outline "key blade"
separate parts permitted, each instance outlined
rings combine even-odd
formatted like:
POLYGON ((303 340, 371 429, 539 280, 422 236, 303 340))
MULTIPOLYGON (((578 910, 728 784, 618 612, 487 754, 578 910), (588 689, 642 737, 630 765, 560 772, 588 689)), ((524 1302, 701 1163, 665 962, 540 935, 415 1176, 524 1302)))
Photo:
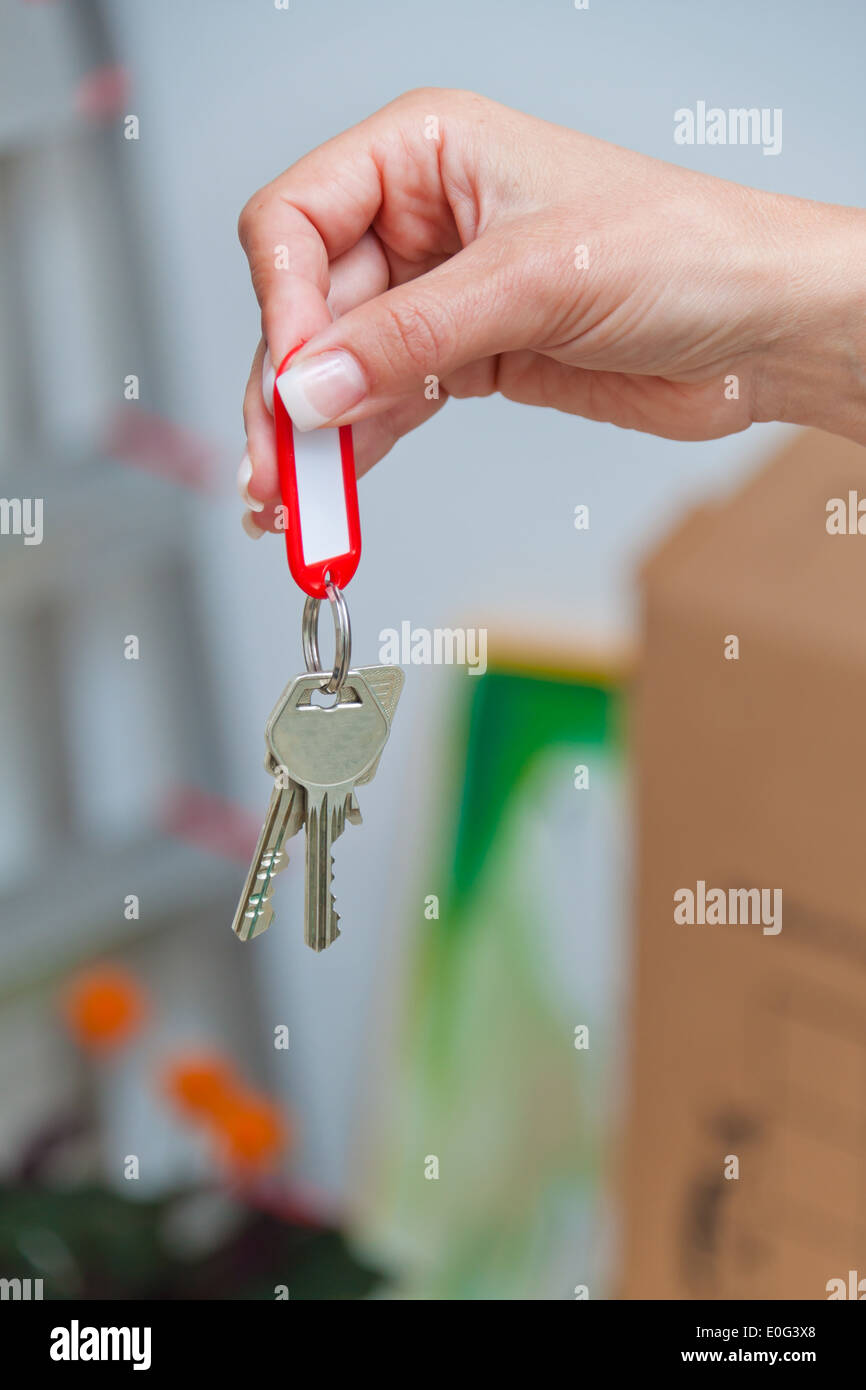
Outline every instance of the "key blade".
POLYGON ((266 930, 273 919, 273 909, 270 901, 273 890, 273 878, 287 865, 288 856, 283 843, 298 831, 304 822, 304 792, 293 783, 287 788, 275 787, 272 793, 265 819, 233 921, 233 931, 241 941, 251 940, 266 930))
POLYGON ((233 928, 240 941, 248 941, 263 933, 272 923, 274 915, 273 907, 268 896, 260 905, 253 906, 253 899, 248 899, 242 918, 236 920, 233 928))
POLYGON ((332 844, 342 830, 342 818, 334 815, 334 809, 327 791, 323 790, 316 796, 308 796, 306 819, 305 909, 305 941, 310 948, 319 953, 332 944, 340 934, 338 926, 339 917, 336 911, 331 886, 333 879, 333 863, 332 844))

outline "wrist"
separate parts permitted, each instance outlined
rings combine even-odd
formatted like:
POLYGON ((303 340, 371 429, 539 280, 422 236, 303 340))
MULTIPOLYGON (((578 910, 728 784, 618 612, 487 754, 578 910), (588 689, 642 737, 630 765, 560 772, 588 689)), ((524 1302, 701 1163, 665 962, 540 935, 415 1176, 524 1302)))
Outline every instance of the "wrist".
POLYGON ((766 351, 759 372, 755 419, 770 419, 818 428, 846 436, 866 446, 866 211, 797 203, 793 226, 793 249, 781 272, 778 301, 779 331, 766 351))

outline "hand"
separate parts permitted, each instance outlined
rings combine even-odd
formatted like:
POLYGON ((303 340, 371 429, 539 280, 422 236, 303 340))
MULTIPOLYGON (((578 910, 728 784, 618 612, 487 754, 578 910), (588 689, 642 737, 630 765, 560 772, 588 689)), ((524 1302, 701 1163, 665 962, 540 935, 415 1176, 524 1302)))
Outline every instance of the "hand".
POLYGON ((358 473, 366 471, 402 436, 440 409, 446 398, 492 394, 682 440, 715 438, 770 419, 820 425, 866 442, 866 217, 863 212, 759 192, 655 160, 508 109, 472 93, 427 89, 409 93, 306 156, 248 201, 238 226, 262 312, 263 337, 253 363, 244 406, 248 451, 240 477, 249 502, 264 505, 252 527, 270 527, 279 492, 272 425, 262 378, 300 340, 307 339, 289 371, 290 413, 297 428, 353 423, 358 473))

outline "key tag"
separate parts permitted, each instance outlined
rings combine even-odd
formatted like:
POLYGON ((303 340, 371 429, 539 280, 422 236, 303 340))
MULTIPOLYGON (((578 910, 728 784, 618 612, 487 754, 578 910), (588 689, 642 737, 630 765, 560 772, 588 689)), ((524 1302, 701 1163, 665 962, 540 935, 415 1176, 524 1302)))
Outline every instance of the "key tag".
POLYGON ((285 356, 275 377, 273 405, 281 497, 287 512, 286 546, 290 572, 298 586, 308 595, 319 600, 329 597, 327 583, 343 590, 357 570, 361 552, 361 535, 351 425, 303 432, 295 429, 280 394, 279 381, 294 354, 304 345, 300 342, 285 356))
POLYGON ((360 824, 361 814, 354 790, 374 777, 403 685, 403 671, 395 666, 351 668, 351 628, 343 590, 358 569, 361 545, 352 435, 350 426, 296 432, 280 393, 280 383, 298 346, 283 359, 274 381, 273 405, 281 494, 287 513, 286 543, 290 573, 307 596, 302 617, 302 643, 307 672, 293 680, 269 719, 266 731, 266 769, 277 779, 232 926, 239 939, 247 940, 265 930, 272 918, 273 877, 286 865, 285 843, 304 826, 306 834, 305 940, 316 952, 327 948, 340 933, 331 884, 333 872, 332 846, 347 822, 360 824), (318 643, 319 611, 323 599, 328 598, 335 624, 335 660, 332 674, 322 671, 318 643), (337 700, 323 707, 311 701, 314 690, 332 693, 337 700))

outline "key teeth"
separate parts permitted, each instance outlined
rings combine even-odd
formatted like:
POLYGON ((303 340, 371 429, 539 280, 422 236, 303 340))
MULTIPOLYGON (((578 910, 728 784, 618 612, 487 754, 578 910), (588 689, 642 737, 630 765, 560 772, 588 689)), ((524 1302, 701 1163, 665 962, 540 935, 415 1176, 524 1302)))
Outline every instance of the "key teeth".
MULTIPOLYGON (((331 892, 329 898, 329 921, 326 945, 331 945, 341 934, 338 925, 340 917, 336 910, 334 893, 331 892)), ((331 872, 330 880, 333 885, 335 860, 333 852, 330 857, 331 872)))
MULTIPOLYGON (((340 934, 337 924, 341 918, 336 910, 334 893, 333 890, 330 894, 329 906, 330 908, 329 937, 331 942, 337 938, 340 934)), ((331 858, 331 884, 333 884, 334 876, 334 856, 332 853, 331 858)))

